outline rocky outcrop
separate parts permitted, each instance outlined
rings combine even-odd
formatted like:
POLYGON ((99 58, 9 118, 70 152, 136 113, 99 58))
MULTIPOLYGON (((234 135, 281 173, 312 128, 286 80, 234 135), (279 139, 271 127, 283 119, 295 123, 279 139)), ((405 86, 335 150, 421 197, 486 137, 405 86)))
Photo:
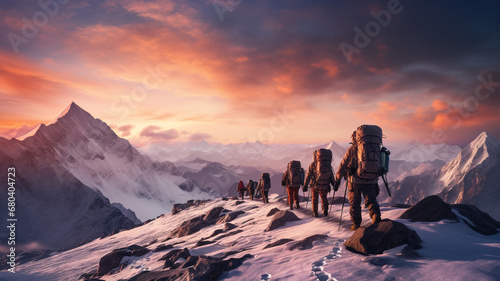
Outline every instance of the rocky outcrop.
POLYGON ((120 265, 122 258, 126 256, 141 256, 146 254, 150 251, 148 249, 137 245, 132 245, 126 248, 116 249, 102 257, 99 262, 99 264, 96 273, 91 277, 93 278, 100 277, 109 273, 120 265))
POLYGON ((181 257, 186 261, 174 263, 177 266, 173 269, 162 271, 143 272, 128 280, 133 281, 143 281, 158 280, 167 281, 184 280, 197 281, 216 280, 224 273, 240 266, 245 260, 254 257, 248 254, 240 258, 232 258, 224 261, 222 258, 215 258, 203 255, 199 256, 192 256, 184 251, 182 255, 178 257, 172 255, 171 259, 177 258, 176 261, 181 257))
POLYGON ((452 212, 450 205, 445 203, 440 197, 434 195, 425 198, 409 209, 402 214, 399 218, 402 219, 408 219, 412 221, 430 222, 434 222, 439 221, 445 219, 457 220, 457 216, 452 212))
POLYGON ((171 238, 180 237, 186 236, 197 232, 203 228, 217 223, 226 216, 235 217, 234 212, 219 219, 220 213, 222 212, 223 208, 221 207, 215 207, 204 215, 199 216, 183 222, 178 228, 174 229, 170 235, 171 238))
POLYGON ((172 214, 176 214, 190 207, 194 206, 196 207, 204 204, 209 200, 190 200, 185 203, 181 204, 174 204, 174 205, 172 209, 172 214))
POLYGON ((283 245, 292 241, 295 241, 292 239, 288 239, 284 238, 286 239, 281 239, 272 243, 271 243, 264 247, 264 249, 275 247, 283 245))
POLYGON ((411 230, 403 224, 388 219, 384 219, 380 223, 371 225, 367 227, 360 227, 344 244, 347 249, 353 252, 367 255, 372 254, 381 254, 386 250, 407 244, 409 249, 413 250, 421 248, 422 240, 415 231, 411 230))
POLYGON ((454 211, 459 213, 457 215, 461 217, 468 226, 475 231, 484 235, 492 235, 497 234, 500 227, 500 222, 495 220, 488 214, 480 210, 476 206, 472 205, 460 204, 455 204, 450 206, 454 211))
POLYGON ((265 231, 271 231, 275 229, 285 225, 286 222, 291 222, 300 220, 294 213, 287 210, 283 210, 278 212, 272 217, 271 221, 265 231))
POLYGON ((266 217, 272 216, 281 210, 279 210, 279 209, 275 207, 276 208, 271 209, 266 216, 268 216, 266 217))
POLYGON ((220 224, 229 222, 235 219, 239 216, 245 213, 244 211, 236 211, 222 217, 218 220, 216 224, 220 224))
POLYGON ((304 250, 313 248, 313 242, 318 241, 323 241, 329 238, 329 236, 325 235, 321 235, 317 234, 317 235, 310 236, 296 243, 292 244, 289 248, 289 250, 293 250, 297 249, 300 250, 304 250))

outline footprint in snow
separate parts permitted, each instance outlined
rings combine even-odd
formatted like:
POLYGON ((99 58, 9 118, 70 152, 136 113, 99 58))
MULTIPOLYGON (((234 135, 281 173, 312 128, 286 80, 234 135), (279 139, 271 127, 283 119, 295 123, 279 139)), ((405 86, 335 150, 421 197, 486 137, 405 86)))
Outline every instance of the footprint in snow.
POLYGON ((315 276, 317 281, 337 281, 337 279, 333 278, 330 273, 324 271, 324 267, 327 263, 336 259, 341 256, 342 248, 341 244, 346 240, 340 239, 334 242, 334 246, 330 252, 326 255, 317 261, 314 262, 310 265, 312 266, 311 271, 311 276, 315 276))

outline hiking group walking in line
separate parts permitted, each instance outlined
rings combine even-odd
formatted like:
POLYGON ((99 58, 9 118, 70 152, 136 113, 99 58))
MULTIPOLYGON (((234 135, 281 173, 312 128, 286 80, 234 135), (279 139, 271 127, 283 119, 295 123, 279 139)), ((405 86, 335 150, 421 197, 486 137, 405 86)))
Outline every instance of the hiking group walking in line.
MULTIPOLYGON (((332 167, 332 151, 328 149, 319 149, 313 152, 313 160, 306 173, 302 167, 300 161, 294 160, 288 163, 287 168, 282 177, 281 183, 286 189, 290 209, 300 208, 299 199, 299 190, 301 186, 304 194, 309 191, 311 196, 313 217, 319 217, 318 209, 319 201, 321 199, 321 213, 327 218, 329 214, 329 203, 327 197, 333 188, 332 204, 336 192, 339 188, 342 178, 346 183, 346 194, 348 190, 349 212, 352 224, 350 229, 355 230, 359 228, 362 222, 361 209, 361 200, 363 196, 365 206, 369 211, 369 215, 373 223, 381 222, 381 213, 377 198, 380 191, 378 180, 381 176, 390 195, 385 176, 388 172, 389 158, 390 151, 383 147, 382 140, 383 136, 381 128, 375 125, 362 125, 352 133, 350 146, 341 161, 335 174, 332 167)), ((238 182, 237 190, 243 200, 244 194, 247 190, 251 200, 260 192, 264 203, 269 203, 268 195, 271 185, 269 173, 263 173, 258 183, 250 180, 245 188, 242 181, 238 182)), ((344 203, 346 195, 344 193, 344 203)), ((308 195, 307 202, 310 200, 308 195)))

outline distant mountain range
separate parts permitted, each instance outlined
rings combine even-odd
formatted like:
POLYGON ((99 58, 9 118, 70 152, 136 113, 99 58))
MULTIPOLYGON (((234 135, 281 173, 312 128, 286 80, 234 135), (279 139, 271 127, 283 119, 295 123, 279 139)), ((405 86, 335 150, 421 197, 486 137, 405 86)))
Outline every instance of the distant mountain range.
POLYGON ((394 182, 391 187, 394 191, 394 195, 388 202, 398 203, 405 202, 412 205, 427 196, 437 194, 448 203, 456 203, 473 204, 492 215, 495 219, 500 219, 500 210, 498 207, 498 200, 500 197, 500 141, 484 132, 459 152, 457 156, 443 166, 439 168, 428 166, 424 167, 420 167, 420 173, 417 171, 401 180, 394 182))

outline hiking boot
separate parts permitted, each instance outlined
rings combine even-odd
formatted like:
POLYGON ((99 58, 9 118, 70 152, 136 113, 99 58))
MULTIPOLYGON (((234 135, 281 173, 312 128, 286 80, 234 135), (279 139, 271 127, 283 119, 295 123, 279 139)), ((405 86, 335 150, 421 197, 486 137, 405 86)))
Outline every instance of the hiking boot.
POLYGON ((376 214, 372 216, 372 222, 373 224, 378 223, 381 221, 381 216, 378 214, 376 214))
POLYGON ((357 230, 360 226, 355 224, 352 224, 351 227, 352 232, 353 231, 357 230))
POLYGON ((293 210, 293 205, 290 205, 290 210, 293 210))
POLYGON ((325 217, 328 216, 328 210, 324 210, 323 213, 325 217))
POLYGON ((296 208, 296 209, 300 209, 300 207, 297 203, 296 208))
POLYGON ((313 217, 318 217, 318 213, 317 212, 313 212, 313 217))

